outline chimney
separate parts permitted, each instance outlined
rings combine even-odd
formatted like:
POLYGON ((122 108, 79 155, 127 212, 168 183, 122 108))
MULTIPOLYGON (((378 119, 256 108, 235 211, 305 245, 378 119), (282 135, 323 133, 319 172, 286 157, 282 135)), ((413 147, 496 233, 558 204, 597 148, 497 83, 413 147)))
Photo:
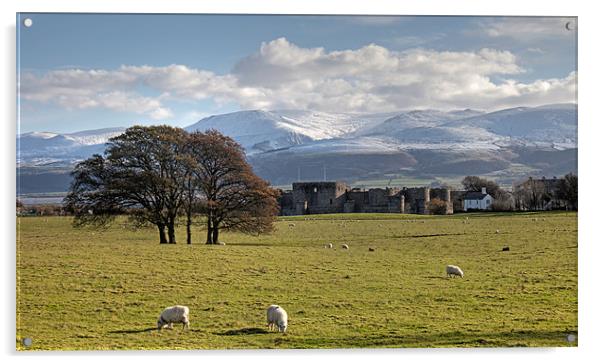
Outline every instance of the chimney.
POLYGON ((486 189, 486 187, 482 187, 482 194, 487 194, 486 189))

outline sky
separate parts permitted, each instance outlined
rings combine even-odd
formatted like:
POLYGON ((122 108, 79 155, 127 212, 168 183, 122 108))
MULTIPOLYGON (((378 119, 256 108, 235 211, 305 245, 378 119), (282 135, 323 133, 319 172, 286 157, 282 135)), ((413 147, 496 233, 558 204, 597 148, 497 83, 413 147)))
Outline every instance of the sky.
POLYGON ((19 13, 17 17, 19 132, 48 131, 65 133, 91 129, 165 123, 184 127, 210 115, 253 109, 273 110, 302 109, 339 113, 373 113, 420 109, 452 110, 469 108, 490 111, 513 107, 576 102, 577 72, 577 23, 575 18, 549 17, 455 17, 207 15, 65 14, 19 13), (23 24, 27 17, 33 22, 29 28, 23 24))

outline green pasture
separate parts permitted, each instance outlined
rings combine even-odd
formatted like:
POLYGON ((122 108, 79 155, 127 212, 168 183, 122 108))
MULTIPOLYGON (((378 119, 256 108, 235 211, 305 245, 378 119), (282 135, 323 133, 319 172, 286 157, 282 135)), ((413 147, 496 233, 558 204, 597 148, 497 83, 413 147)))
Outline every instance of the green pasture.
POLYGON ((355 214, 321 215, 280 218, 271 235, 250 236, 234 233, 220 234, 226 246, 207 246, 201 243, 205 233, 197 226, 193 245, 186 245, 183 226, 178 232, 178 245, 159 245, 156 229, 131 230, 123 218, 106 230, 73 229, 69 217, 21 217, 17 223, 17 350, 173 349, 415 347, 576 346, 566 338, 570 334, 577 336, 577 213, 560 212, 503 214, 467 214, 447 216, 427 216, 388 214, 355 214), (156 319, 163 308, 176 304, 190 306, 191 328, 156 331, 156 319), (265 309, 271 304, 279 304, 290 314, 287 334, 266 331, 265 309), (464 270, 465 278, 445 278, 445 265, 456 264, 464 270), (24 347, 22 338, 32 338, 32 346, 24 347), (326 243, 334 243, 334 249, 323 248, 326 243), (340 249, 343 242, 350 246, 349 250, 340 249))

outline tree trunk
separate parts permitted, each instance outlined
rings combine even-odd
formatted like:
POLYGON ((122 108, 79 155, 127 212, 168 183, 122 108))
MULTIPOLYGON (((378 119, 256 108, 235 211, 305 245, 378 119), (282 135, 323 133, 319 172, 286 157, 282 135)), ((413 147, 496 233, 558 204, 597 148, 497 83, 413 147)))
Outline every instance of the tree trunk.
POLYGON ((206 244, 213 244, 213 231, 211 221, 209 218, 207 221, 207 237, 206 244))
POLYGON ((161 224, 157 224, 158 230, 159 230, 160 244, 167 244, 167 241, 165 233, 165 225, 161 224))
POLYGON ((219 231, 218 225, 219 224, 215 223, 213 225, 213 244, 218 244, 219 242, 219 237, 218 239, 219 231))
POLYGON ((175 232, 174 223, 172 222, 170 222, 167 227, 168 229, 168 234, 169 244, 176 244, 175 232))
POLYGON ((192 242, 191 234, 192 216, 191 210, 192 209, 188 208, 187 215, 186 229, 187 239, 187 244, 191 244, 192 242))

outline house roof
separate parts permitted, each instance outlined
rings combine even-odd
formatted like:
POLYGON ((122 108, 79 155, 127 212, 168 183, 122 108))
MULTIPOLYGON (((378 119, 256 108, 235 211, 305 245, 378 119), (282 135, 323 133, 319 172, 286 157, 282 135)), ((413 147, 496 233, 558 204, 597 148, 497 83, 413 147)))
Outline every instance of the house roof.
POLYGON ((472 191, 471 192, 467 192, 464 197, 465 200, 481 200, 485 198, 489 194, 483 194, 482 192, 472 191))

